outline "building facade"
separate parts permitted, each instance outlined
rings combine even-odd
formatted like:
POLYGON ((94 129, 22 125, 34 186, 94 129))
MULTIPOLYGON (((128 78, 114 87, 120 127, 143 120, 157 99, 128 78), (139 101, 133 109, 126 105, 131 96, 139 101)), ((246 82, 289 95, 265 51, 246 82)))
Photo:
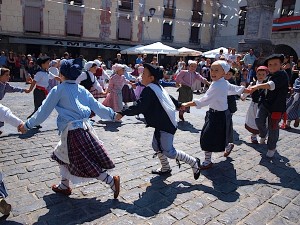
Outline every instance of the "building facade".
POLYGON ((160 41, 176 48, 185 47, 196 49, 209 49, 213 47, 216 27, 212 25, 216 22, 218 8, 214 1, 186 0, 188 1, 173 0, 51 0, 1 0, 0 5, 0 49, 11 50, 21 53, 42 53, 62 55, 66 50, 75 56, 81 54, 92 57, 99 55, 107 57, 114 57, 117 52, 126 48, 140 44, 147 44, 160 41))
MULTIPOLYGON (((294 58, 299 58, 300 54, 300 0, 277 0, 275 6, 273 17, 273 21, 271 39, 272 42, 275 46, 275 52, 294 56, 294 58)), ((218 30, 215 39, 215 47, 222 47, 220 46, 238 48, 238 44, 245 38, 245 29, 247 13, 247 0, 233 0, 235 1, 220 0, 219 18, 219 22, 223 24, 223 26, 218 26, 218 30), (226 7, 222 6, 224 2, 231 7, 226 7)), ((257 21, 257 24, 265 22, 258 17, 251 17, 251 19, 257 21)))

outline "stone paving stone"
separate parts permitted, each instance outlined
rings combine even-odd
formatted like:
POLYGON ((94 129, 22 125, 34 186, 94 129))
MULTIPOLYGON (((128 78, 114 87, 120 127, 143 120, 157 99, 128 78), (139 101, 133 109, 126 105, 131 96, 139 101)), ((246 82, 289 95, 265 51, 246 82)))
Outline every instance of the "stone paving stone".
POLYGON ((276 195, 272 197, 269 201, 269 203, 271 203, 278 206, 282 208, 284 208, 289 204, 291 200, 285 197, 278 195, 276 195))
POLYGON ((219 211, 211 207, 205 207, 199 211, 195 212, 187 218, 189 219, 193 222, 198 225, 206 224, 218 216, 220 213, 219 211))
POLYGON ((299 224, 300 222, 300 213, 299 206, 293 204, 289 204, 279 215, 289 221, 294 223, 299 224))
MULTIPOLYGON (((249 133, 244 128, 244 118, 250 101, 237 101, 239 111, 233 116, 235 133, 235 149, 227 159, 220 153, 213 154, 214 167, 210 170, 202 172, 200 178, 195 182, 189 165, 183 163, 180 170, 174 160, 169 159, 172 170, 172 176, 162 178, 151 174, 151 170, 160 167, 159 159, 153 157, 151 144, 154 128, 146 128, 142 121, 137 120, 133 117, 125 117, 121 124, 107 122, 94 125, 96 132, 104 142, 105 147, 117 166, 109 174, 121 176, 121 192, 118 200, 113 200, 113 193, 108 186, 102 182, 95 180, 77 185, 70 184, 73 190, 72 195, 68 197, 54 193, 51 189, 51 184, 57 184, 60 180, 59 169, 56 162, 50 159, 54 147, 59 139, 56 127, 56 112, 52 112, 49 119, 44 122, 40 131, 34 130, 25 135, 16 135, 16 130, 8 125, 4 125, 4 133, 0 138, 0 166, 10 195, 7 199, 13 206, 13 212, 4 222, 10 223, 46 225, 53 224, 169 224, 258 224, 299 224, 300 188, 300 174, 299 134, 281 130, 278 145, 278 154, 271 160, 266 158, 266 145, 254 145, 249 142, 249 133)), ((200 110, 192 108, 191 113, 186 115, 187 122, 180 122, 174 140, 174 148, 182 150, 191 155, 199 157, 203 161, 204 153, 200 148, 199 140, 205 113, 208 107, 200 110)), ((20 98, 14 93, 3 98, 3 104, 10 105, 12 111, 25 120, 28 111, 32 112, 33 98, 20 98)), ((166 88, 176 98, 179 93, 173 88, 166 88)))

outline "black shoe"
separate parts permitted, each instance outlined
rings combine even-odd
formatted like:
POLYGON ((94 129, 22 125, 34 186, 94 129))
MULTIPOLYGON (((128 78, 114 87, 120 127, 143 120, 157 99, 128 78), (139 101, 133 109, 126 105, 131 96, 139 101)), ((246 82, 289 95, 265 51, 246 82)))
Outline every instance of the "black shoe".
POLYGON ((162 172, 161 169, 156 169, 151 171, 152 174, 163 175, 170 175, 172 170, 173 169, 170 169, 166 171, 162 172))
POLYGON ((39 129, 43 127, 41 125, 37 125, 37 126, 34 127, 38 129, 39 129))
POLYGON ((200 170, 201 164, 200 159, 198 158, 196 158, 196 161, 198 166, 198 170, 197 170, 195 174, 194 172, 194 179, 197 180, 200 176, 201 168, 200 170))

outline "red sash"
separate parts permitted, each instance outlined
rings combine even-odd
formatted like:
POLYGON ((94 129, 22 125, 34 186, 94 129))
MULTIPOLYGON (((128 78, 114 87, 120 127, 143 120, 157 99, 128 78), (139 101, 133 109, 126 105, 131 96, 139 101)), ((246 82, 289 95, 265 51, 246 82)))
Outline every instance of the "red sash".
POLYGON ((36 85, 36 89, 43 91, 45 94, 46 97, 48 94, 48 90, 45 88, 41 86, 36 85))

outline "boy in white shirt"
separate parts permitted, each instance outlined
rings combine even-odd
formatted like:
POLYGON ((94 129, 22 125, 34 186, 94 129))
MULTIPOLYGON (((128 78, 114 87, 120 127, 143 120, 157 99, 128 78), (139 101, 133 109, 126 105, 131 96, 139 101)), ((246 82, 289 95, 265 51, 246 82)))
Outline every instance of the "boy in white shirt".
MULTIPOLYGON (((203 97, 190 102, 184 103, 181 105, 185 107, 195 106, 199 109, 205 106, 209 105, 209 109, 206 114, 205 123, 202 129, 200 140, 201 149, 205 151, 205 160, 202 164, 201 169, 203 170, 211 168, 214 165, 211 161, 212 152, 223 152, 228 145, 229 141, 228 135, 230 127, 230 111, 228 110, 227 95, 240 95, 244 92, 249 92, 251 91, 242 86, 233 85, 224 79, 225 74, 230 70, 230 65, 226 61, 222 60, 218 60, 212 64, 211 69, 211 76, 212 82, 209 88, 203 97)), ((225 150, 224 154, 229 155, 233 147, 225 150)))

